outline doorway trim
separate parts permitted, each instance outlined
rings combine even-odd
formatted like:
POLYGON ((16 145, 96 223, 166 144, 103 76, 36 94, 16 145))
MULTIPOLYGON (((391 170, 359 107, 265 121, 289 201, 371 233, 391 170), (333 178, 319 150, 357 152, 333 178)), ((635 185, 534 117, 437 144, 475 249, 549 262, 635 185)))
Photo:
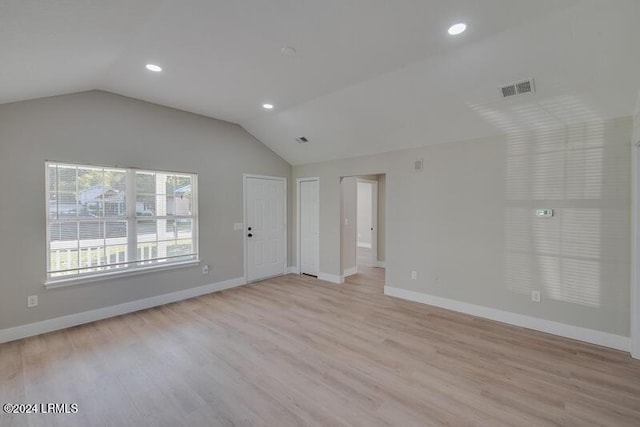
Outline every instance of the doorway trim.
POLYGON ((247 206, 247 178, 267 179, 281 181, 284 183, 283 201, 284 212, 284 252, 285 264, 283 274, 287 274, 288 266, 288 216, 287 195, 288 191, 287 178, 283 177, 249 174, 243 173, 243 221, 242 234, 243 244, 243 274, 245 282, 249 284, 248 275, 248 250, 246 234, 247 220, 247 214, 246 210, 247 206))
POLYGON ((640 359, 640 264, 637 257, 640 256, 640 184, 640 141, 634 141, 632 148, 632 168, 631 197, 631 238, 632 243, 631 252, 631 282, 630 286, 631 306, 630 326, 631 344, 631 355, 633 358, 640 359))
MULTIPOLYGON (((296 179, 296 203, 297 207, 296 214, 296 245, 297 249, 296 256, 296 266, 293 267, 296 274, 301 274, 301 248, 302 244, 301 227, 301 182, 309 182, 318 181, 318 198, 320 199, 320 177, 305 177, 296 179)), ((317 257, 316 264, 318 268, 318 278, 320 275, 320 264, 319 260, 320 256, 320 234, 318 240, 317 257)), ((318 221, 320 221, 320 215, 318 215, 318 221)), ((320 209, 320 203, 319 205, 319 211, 320 209)))

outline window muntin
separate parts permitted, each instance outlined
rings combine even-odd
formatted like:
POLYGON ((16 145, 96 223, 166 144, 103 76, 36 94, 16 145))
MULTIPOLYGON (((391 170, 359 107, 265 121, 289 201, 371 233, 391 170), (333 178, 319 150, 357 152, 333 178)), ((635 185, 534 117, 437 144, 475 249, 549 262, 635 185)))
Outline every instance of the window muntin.
POLYGON ((47 274, 49 281, 124 271, 157 265, 165 265, 198 259, 197 242, 197 174, 77 165, 47 162, 47 274))

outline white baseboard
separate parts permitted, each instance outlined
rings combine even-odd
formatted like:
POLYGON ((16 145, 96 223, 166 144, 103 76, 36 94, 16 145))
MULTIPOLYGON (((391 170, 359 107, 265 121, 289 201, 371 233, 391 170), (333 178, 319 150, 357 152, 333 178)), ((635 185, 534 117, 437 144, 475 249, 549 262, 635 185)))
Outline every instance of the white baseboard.
POLYGON ((358 272, 357 267, 358 266, 356 266, 344 270, 344 276, 345 278, 355 274, 358 272))
POLYGON ((325 273, 320 272, 318 275, 318 279, 338 284, 340 284, 344 283, 344 277, 342 276, 325 273))
POLYGON ((216 283, 164 294, 121 304, 64 316, 56 318, 0 330, 0 343, 11 341, 58 330, 128 313, 187 299, 247 284, 244 278, 237 278, 216 283))
POLYGON ((393 287, 385 286, 384 291, 385 295, 430 305, 505 323, 552 334, 603 346, 625 351, 631 351, 631 338, 566 324, 501 310, 472 304, 413 291, 393 287))
POLYGON ((288 266, 286 272, 288 274, 300 274, 300 270, 299 270, 298 266, 288 266))

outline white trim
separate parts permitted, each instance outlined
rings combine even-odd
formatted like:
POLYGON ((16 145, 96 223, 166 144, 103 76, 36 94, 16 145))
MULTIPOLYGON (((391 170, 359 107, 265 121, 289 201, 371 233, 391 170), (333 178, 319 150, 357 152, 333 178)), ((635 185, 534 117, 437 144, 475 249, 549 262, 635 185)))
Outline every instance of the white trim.
POLYGON ((630 350, 630 338, 599 331, 519 314, 501 310, 421 293, 389 286, 384 286, 385 295, 430 305, 446 309, 492 320, 508 324, 539 331, 616 349, 626 351, 630 350))
POLYGON ((318 275, 318 279, 321 280, 333 283, 339 284, 343 284, 344 282, 344 276, 343 276, 320 272, 318 275))
POLYGON ((638 263, 638 256, 640 256, 640 218, 637 216, 640 215, 640 172, 638 169, 640 166, 640 142, 634 142, 632 149, 632 170, 631 193, 631 239, 632 243, 631 252, 631 274, 630 293, 631 305, 630 310, 631 354, 633 358, 640 359, 640 263, 638 263))
POLYGON ((300 274, 300 270, 298 266, 291 266, 287 267, 287 274, 300 274))
MULTIPOLYGON (((243 231, 243 251, 244 259, 243 261, 244 277, 247 278, 248 268, 248 261, 246 229, 247 225, 246 201, 247 191, 247 178, 270 179, 284 182, 283 202, 284 206, 284 263, 282 275, 287 274, 288 254, 288 182, 286 177, 281 177, 260 175, 243 173, 243 222, 244 226, 243 231)), ((267 279, 267 277, 263 277, 251 281, 253 282, 267 279)))
POLYGON ((357 274, 358 271, 357 266, 346 269, 345 268, 344 275, 345 278, 355 274, 357 274))
POLYGON ((0 343, 6 342, 41 334, 75 326, 99 320, 166 304, 236 287, 246 284, 245 278, 236 278, 216 283, 164 294, 116 305, 83 312, 0 330, 0 343))
MULTIPOLYGON (((320 210, 320 177, 305 177, 296 179, 296 203, 297 207, 296 216, 296 245, 297 249, 296 254, 298 265, 299 266, 297 272, 299 275, 301 272, 301 236, 300 232, 301 228, 301 209, 300 190, 302 182, 309 182, 318 181, 318 209, 320 210)), ((320 266, 319 259, 320 255, 320 236, 318 236, 318 243, 316 264, 319 275, 320 266)), ((320 221, 320 215, 318 215, 318 221, 320 221)))
POLYGON ((113 280, 125 277, 142 274, 196 266, 200 264, 201 260, 188 260, 190 261, 179 262, 126 269, 120 271, 116 271, 69 278, 51 280, 44 283, 45 289, 52 289, 77 285, 106 280, 113 280))

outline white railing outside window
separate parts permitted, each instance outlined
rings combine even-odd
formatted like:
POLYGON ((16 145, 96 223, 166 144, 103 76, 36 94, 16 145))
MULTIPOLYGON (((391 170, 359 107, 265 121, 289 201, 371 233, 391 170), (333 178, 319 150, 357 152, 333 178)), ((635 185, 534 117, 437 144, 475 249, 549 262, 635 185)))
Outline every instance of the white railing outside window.
POLYGON ((198 260, 197 227, 197 175, 192 173, 141 170, 130 168, 105 167, 47 162, 46 167, 47 204, 47 277, 49 282, 77 277, 96 276, 139 269, 198 260))

